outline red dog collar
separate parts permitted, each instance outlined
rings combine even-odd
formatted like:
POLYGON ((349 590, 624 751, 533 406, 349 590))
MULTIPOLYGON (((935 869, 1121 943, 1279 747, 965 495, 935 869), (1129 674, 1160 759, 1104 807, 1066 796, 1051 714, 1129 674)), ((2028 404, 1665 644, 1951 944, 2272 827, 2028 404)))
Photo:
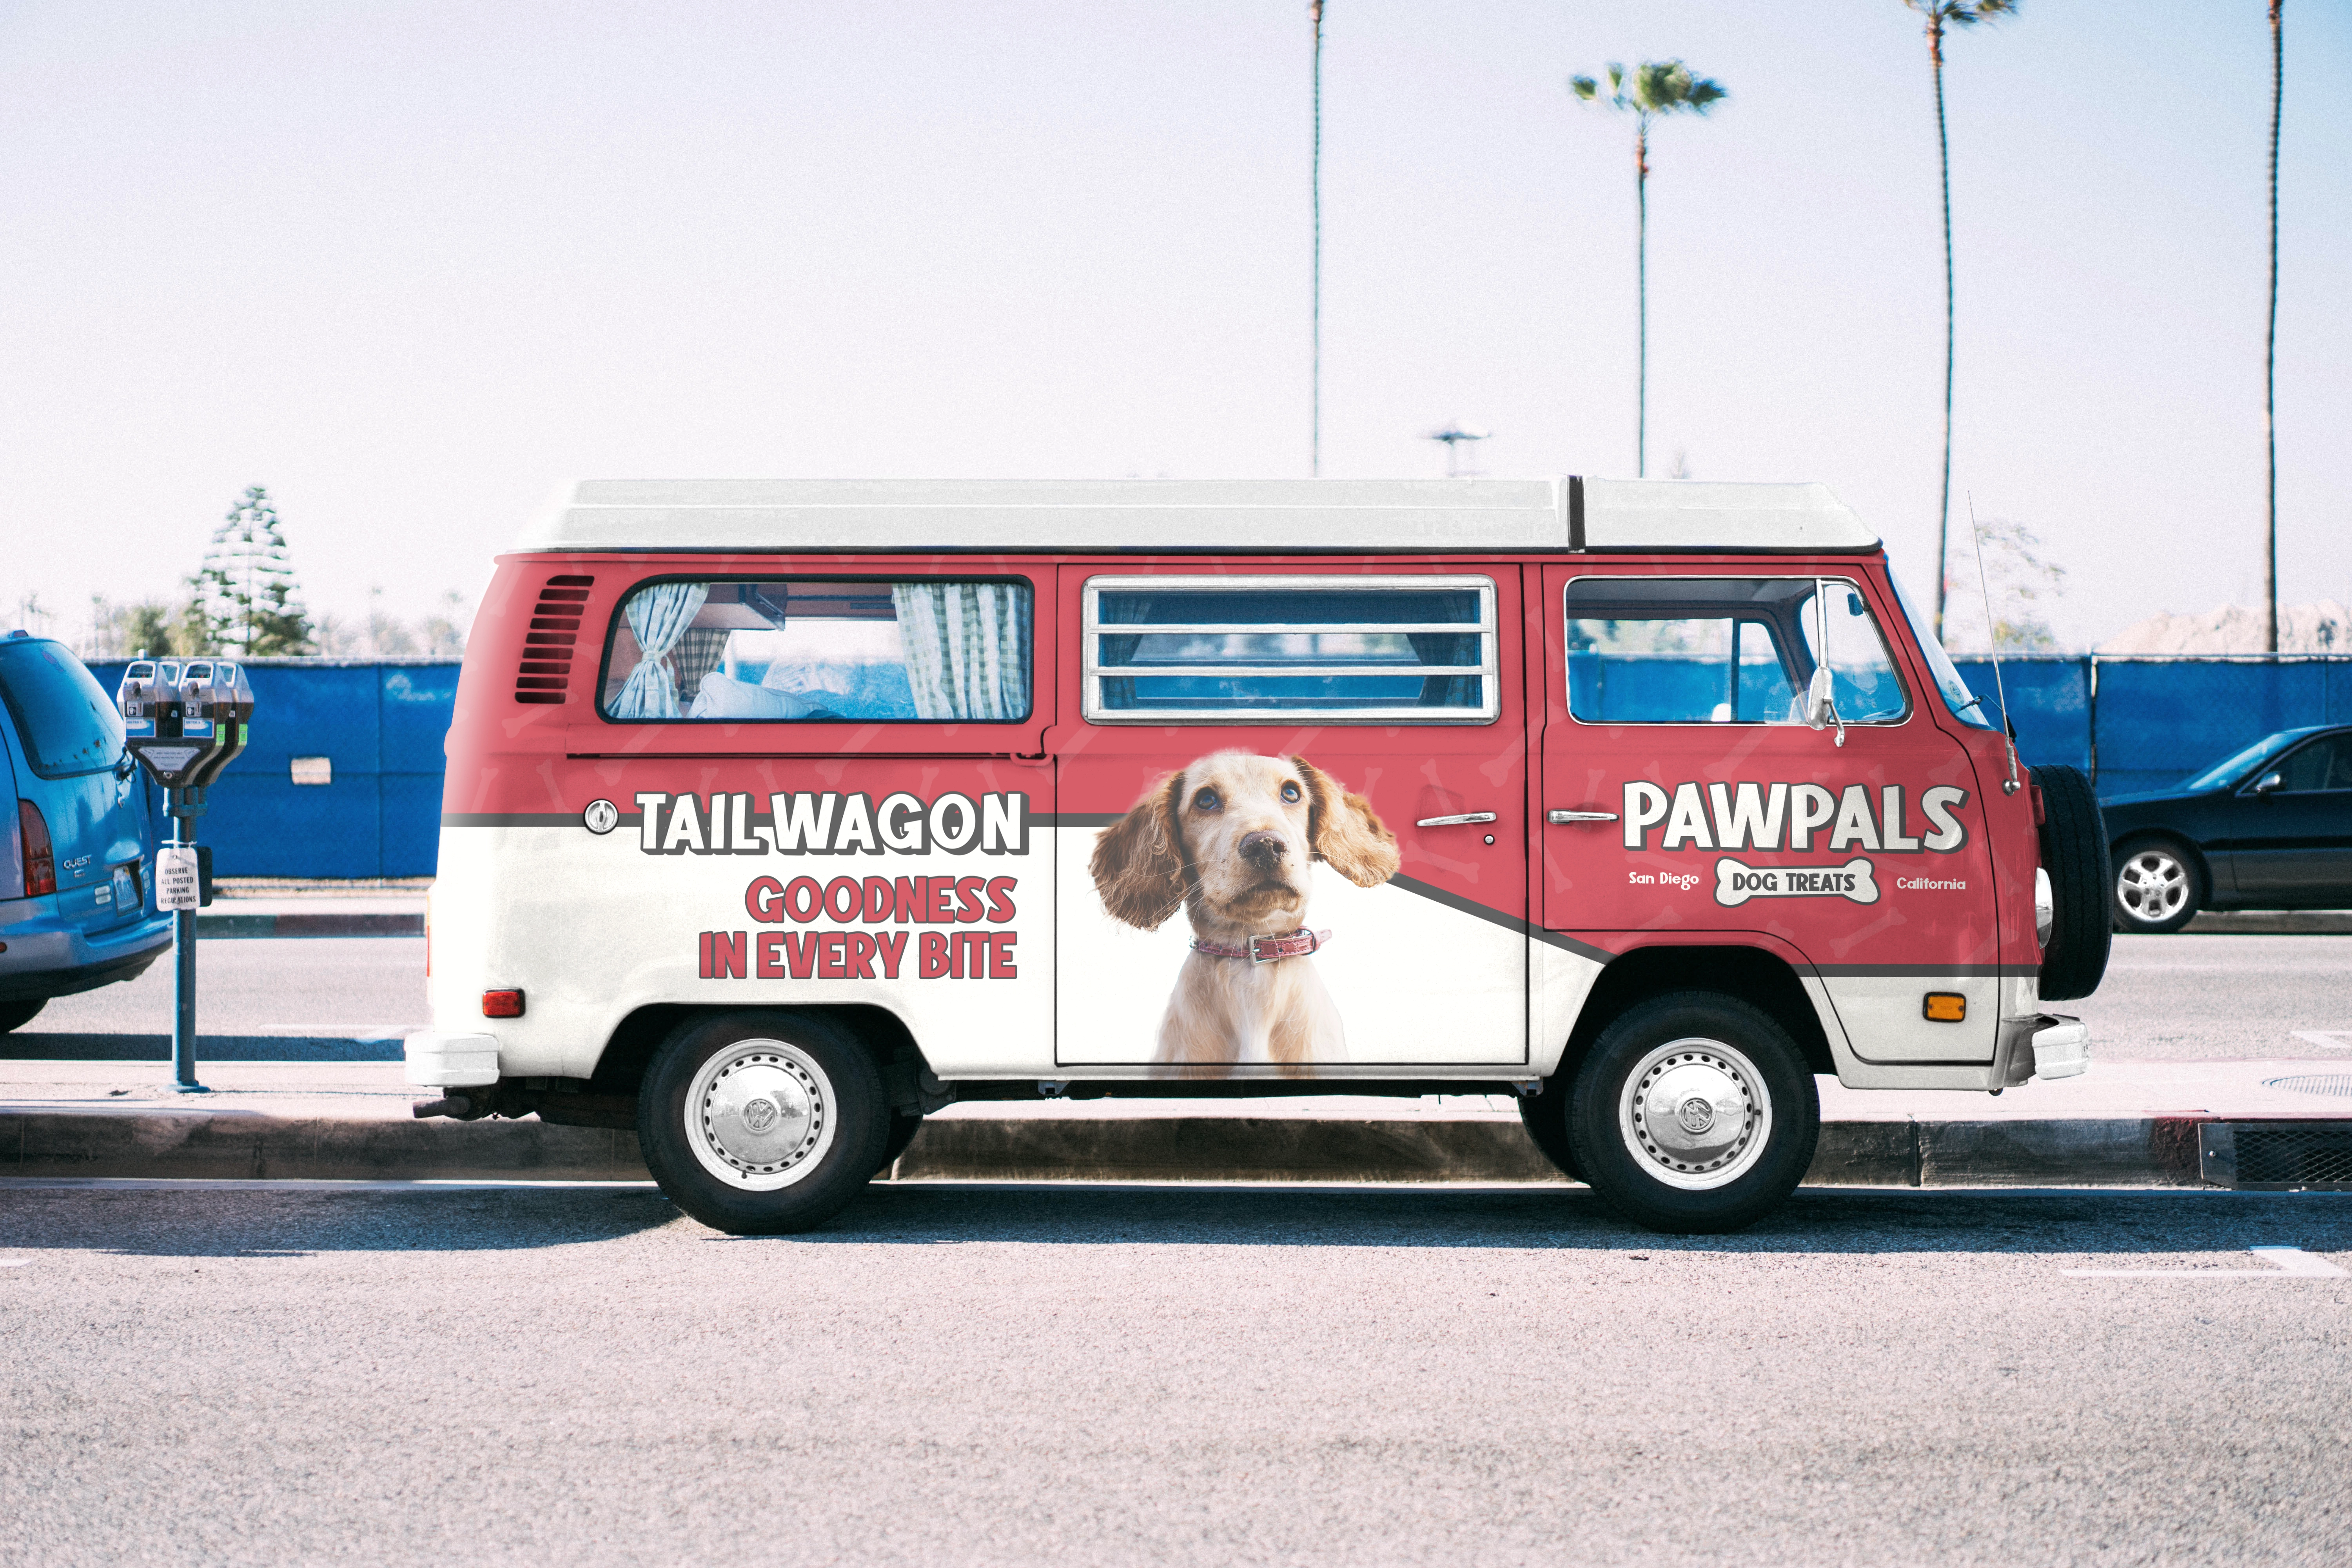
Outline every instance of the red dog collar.
POLYGON ((1316 931, 1301 928, 1287 934, 1252 936, 1244 946, 1230 946, 1197 940, 1192 945, 1193 951, 1208 956, 1247 959, 1255 965, 1288 958, 1312 955, 1331 939, 1330 931, 1316 931))

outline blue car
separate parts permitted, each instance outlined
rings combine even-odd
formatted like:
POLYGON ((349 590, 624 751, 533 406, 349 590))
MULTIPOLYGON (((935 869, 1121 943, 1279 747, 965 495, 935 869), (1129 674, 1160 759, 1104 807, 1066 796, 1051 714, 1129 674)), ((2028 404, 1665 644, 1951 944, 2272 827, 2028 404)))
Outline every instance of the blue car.
POLYGON ((2168 791, 2116 797, 2101 803, 2112 853, 2116 930, 2163 933, 2184 927, 2200 910, 2352 909, 2352 726, 2305 727, 2275 732, 2168 791))
POLYGON ((49 999, 136 977, 171 945, 172 917, 153 909, 154 835, 147 807, 147 785, 125 750, 123 724, 112 700, 74 653, 59 643, 16 630, 0 638, 0 807, 9 814, 0 827, 0 1034, 32 1020, 49 999))

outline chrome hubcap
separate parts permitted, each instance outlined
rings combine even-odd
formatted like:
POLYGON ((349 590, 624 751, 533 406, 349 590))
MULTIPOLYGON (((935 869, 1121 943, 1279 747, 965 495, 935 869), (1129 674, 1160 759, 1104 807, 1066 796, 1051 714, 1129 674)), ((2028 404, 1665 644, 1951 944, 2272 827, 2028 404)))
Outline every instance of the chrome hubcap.
POLYGON ((2127 916, 2145 923, 2158 923, 2177 916, 2189 898, 2190 883, 2188 868, 2177 857, 2167 851, 2151 849, 2137 852, 2126 858, 2117 872, 2117 902, 2127 916))
POLYGON ((797 1047, 782 1041, 757 1039, 731 1043, 703 1064, 689 1087, 687 1109, 688 1142, 703 1168, 730 1184, 751 1190, 771 1190, 790 1184, 809 1173, 830 1145, 836 1129, 828 1082, 816 1064, 797 1047))
POLYGON ((1754 1164, 1769 1141, 1772 1109, 1759 1069, 1741 1051, 1720 1041, 1687 1037, 1654 1048, 1629 1075, 1620 1105, 1620 1127, 1626 1148, 1653 1177, 1667 1184, 1686 1189, 1717 1188, 1737 1179, 1754 1164))

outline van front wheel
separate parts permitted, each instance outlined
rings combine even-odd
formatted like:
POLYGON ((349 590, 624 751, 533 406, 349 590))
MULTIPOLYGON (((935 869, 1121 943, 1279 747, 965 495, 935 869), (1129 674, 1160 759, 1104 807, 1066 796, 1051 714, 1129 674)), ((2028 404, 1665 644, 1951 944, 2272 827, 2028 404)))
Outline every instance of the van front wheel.
POLYGON ((889 1133, 890 1111, 871 1056, 844 1032, 818 1020, 787 1014, 743 1013, 688 1024, 666 1041, 650 1065, 639 1099, 638 1131, 645 1159, 663 1191, 688 1214, 716 1229, 737 1235, 792 1233, 814 1228, 836 1214, 871 1178, 889 1133))
POLYGON ((1568 1119, 1578 1167, 1586 1181, 1625 1217, 1654 1230, 1681 1234, 1719 1233, 1743 1228, 1781 1203, 1801 1180, 1813 1157, 1819 1131, 1819 1093, 1801 1051, 1777 1021, 1744 1001, 1714 993, 1681 991, 1629 1008, 1601 1033, 1579 1074, 1568 1119))

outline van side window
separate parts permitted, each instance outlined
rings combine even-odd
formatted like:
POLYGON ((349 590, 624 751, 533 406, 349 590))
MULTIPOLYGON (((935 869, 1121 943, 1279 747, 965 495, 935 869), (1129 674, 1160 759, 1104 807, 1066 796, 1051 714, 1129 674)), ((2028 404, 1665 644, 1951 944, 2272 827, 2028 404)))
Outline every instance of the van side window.
POLYGON ((620 721, 1018 721, 1031 712, 1032 590, 1026 583, 1011 581, 761 579, 648 582, 625 597, 610 630, 600 707, 606 719, 620 721))
POLYGON ((1308 719, 1344 723, 1491 723, 1499 713, 1496 593, 1491 578, 1467 575, 1171 576, 1090 578, 1084 589, 1084 717, 1092 721, 1153 723, 1308 719))
POLYGON ((1802 723, 1801 700, 1818 660, 1823 600, 1827 608, 1829 660, 1838 713, 1846 723, 1899 722, 1908 713, 1907 699, 1866 601, 1846 580, 1816 578, 1603 576, 1575 579, 1566 592, 1568 685, 1571 718, 1591 723, 1802 723))

